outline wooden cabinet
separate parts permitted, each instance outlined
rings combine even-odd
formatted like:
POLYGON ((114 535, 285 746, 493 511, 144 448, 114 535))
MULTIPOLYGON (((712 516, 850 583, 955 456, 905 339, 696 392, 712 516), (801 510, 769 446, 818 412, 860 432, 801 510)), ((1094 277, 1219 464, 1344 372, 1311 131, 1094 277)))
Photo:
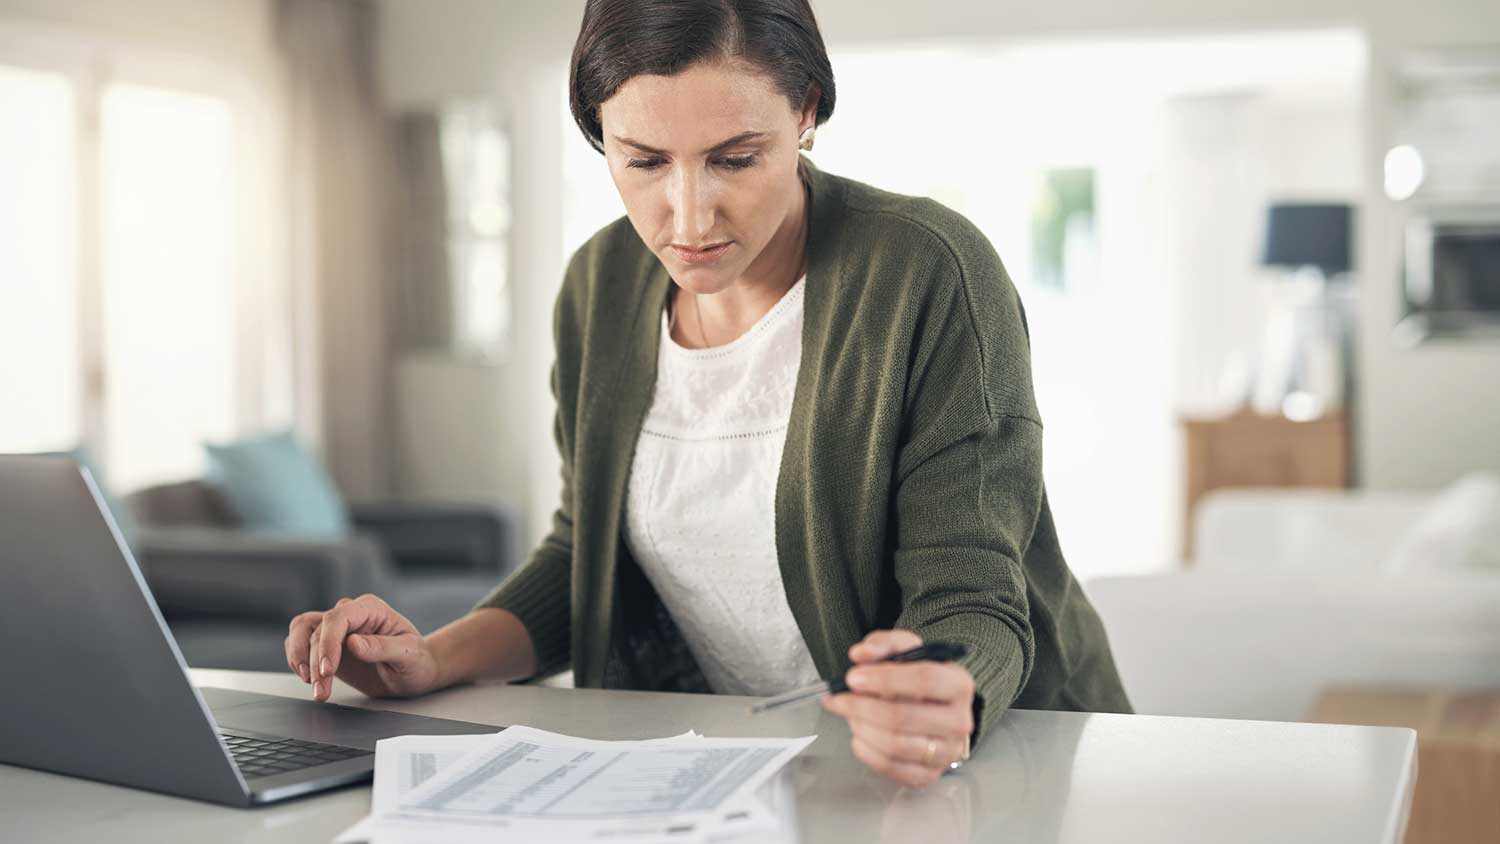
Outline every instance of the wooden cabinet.
POLYGON ((1181 417, 1185 449, 1185 484, 1184 559, 1193 559, 1193 515, 1199 499, 1210 490, 1225 487, 1345 487, 1350 482, 1350 452, 1347 416, 1334 414, 1306 422, 1244 412, 1224 417, 1181 417))
POLYGON ((1411 728, 1418 732, 1418 777, 1404 844, 1494 844, 1500 825, 1500 689, 1473 689, 1369 688, 1350 687, 1329 689, 1322 695, 1309 719, 1313 722, 1411 728))

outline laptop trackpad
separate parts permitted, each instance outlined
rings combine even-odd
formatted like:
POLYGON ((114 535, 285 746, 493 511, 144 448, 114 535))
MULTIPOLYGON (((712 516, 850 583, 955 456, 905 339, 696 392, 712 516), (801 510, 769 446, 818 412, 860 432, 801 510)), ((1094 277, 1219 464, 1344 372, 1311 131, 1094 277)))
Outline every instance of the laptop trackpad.
POLYGON ((411 734, 428 735, 491 734, 504 728, 498 726, 390 712, 364 709, 298 699, 202 686, 199 690, 220 726, 287 737, 373 750, 378 739, 411 734))

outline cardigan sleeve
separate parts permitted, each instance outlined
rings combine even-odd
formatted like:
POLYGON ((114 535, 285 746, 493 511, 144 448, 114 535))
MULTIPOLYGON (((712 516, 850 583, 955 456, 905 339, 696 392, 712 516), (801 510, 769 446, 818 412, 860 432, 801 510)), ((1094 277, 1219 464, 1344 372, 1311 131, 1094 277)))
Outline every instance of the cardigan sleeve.
POLYGON ((526 564, 491 591, 475 608, 495 607, 508 610, 518 617, 532 639, 537 658, 537 677, 565 669, 571 663, 571 606, 573 542, 573 437, 577 392, 576 370, 578 337, 577 309, 570 304, 579 285, 571 282, 580 272, 583 250, 578 251, 571 262, 555 308, 553 329, 556 358, 550 373, 551 390, 556 403, 553 436, 560 455, 562 484, 559 507, 553 513, 551 530, 532 553, 526 564))
POLYGON ((936 289, 934 305, 917 331, 906 397, 905 432, 897 458, 894 512, 897 536, 893 568, 903 599, 897 626, 914 630, 925 640, 951 640, 970 645, 963 663, 976 682, 975 737, 989 730, 1024 688, 1035 661, 1035 638, 1029 619, 1024 559, 1042 507, 1041 430, 1031 394, 1029 348, 1021 305, 999 260, 990 250, 990 259, 947 264, 953 269, 936 289))

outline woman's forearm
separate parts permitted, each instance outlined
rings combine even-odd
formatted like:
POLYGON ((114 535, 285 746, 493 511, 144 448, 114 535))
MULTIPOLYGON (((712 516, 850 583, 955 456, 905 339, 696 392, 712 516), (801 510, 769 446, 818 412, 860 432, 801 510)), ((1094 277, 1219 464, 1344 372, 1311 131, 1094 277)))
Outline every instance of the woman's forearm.
POLYGON ((487 607, 476 610, 427 635, 426 639, 435 659, 437 671, 437 689, 486 677, 508 681, 531 677, 537 670, 537 655, 530 635, 518 617, 508 610, 487 607))

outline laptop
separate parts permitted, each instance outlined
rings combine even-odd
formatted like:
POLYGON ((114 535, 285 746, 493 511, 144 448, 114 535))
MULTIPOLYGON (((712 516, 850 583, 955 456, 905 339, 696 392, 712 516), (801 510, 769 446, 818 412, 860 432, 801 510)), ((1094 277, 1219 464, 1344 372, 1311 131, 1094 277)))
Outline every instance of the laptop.
POLYGON ((192 685, 182 656, 89 471, 67 457, 0 456, 0 670, 5 674, 0 702, 0 762, 240 807, 264 804, 371 779, 376 740, 404 734, 486 734, 502 729, 497 726, 317 703, 313 701, 192 685))

